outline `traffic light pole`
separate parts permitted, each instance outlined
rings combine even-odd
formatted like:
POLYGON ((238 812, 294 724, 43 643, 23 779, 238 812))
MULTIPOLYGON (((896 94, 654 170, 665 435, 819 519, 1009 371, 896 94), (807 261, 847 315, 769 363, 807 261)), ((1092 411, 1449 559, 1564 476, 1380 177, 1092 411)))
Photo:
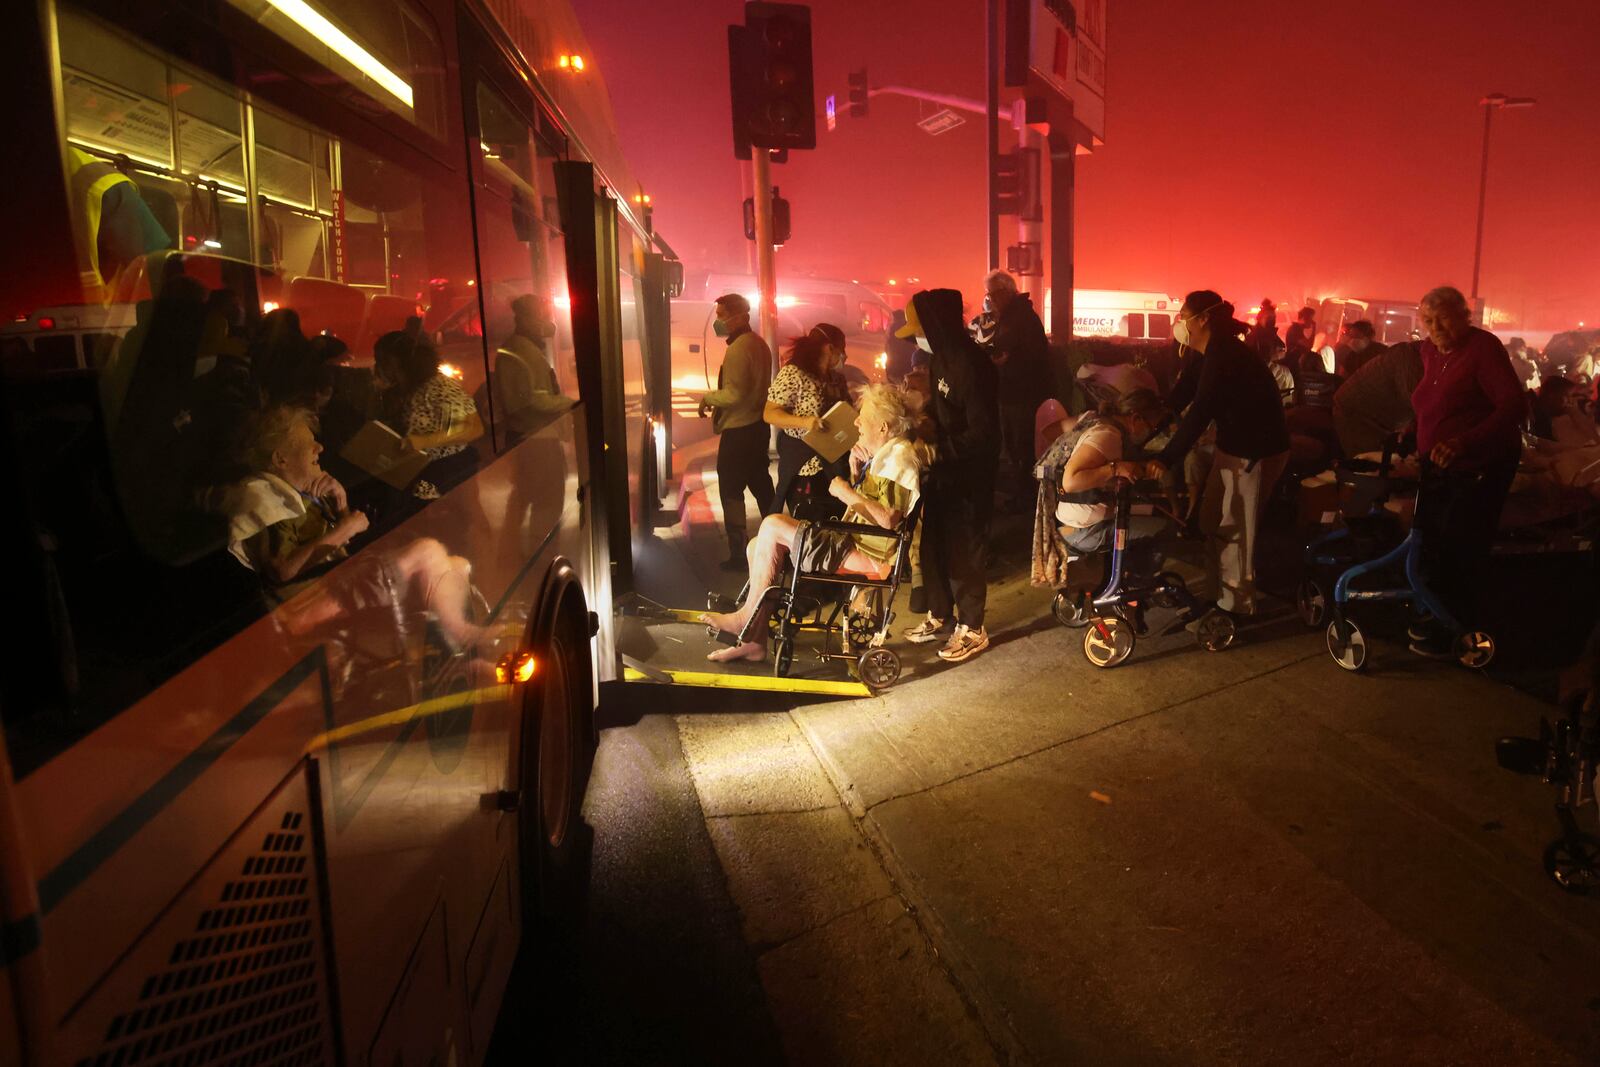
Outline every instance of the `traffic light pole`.
POLYGON ((988 0, 986 7, 987 86, 986 107, 988 195, 987 228, 988 269, 992 271, 1000 267, 1000 220, 996 205, 996 170, 999 158, 1000 55, 999 34, 1000 0, 988 0))
POLYGON ((755 237, 758 287, 760 295, 759 314, 759 332, 766 341, 773 355, 775 373, 778 347, 772 186, 770 168, 770 151, 758 147, 752 154, 755 212, 755 237))

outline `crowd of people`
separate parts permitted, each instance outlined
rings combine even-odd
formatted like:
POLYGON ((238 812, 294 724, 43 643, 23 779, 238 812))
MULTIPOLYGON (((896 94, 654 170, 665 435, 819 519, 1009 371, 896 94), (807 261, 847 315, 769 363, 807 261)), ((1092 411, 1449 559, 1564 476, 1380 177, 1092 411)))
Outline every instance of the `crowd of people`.
MULTIPOLYGON (((1479 622, 1483 572, 1503 506, 1519 470, 1600 494, 1600 431, 1586 405, 1593 389, 1577 365, 1560 374, 1522 344, 1507 345, 1473 323, 1467 299, 1452 287, 1435 288, 1420 300, 1420 335, 1394 345, 1381 344, 1370 321, 1349 322, 1328 360, 1312 308, 1303 309, 1281 337, 1270 301, 1250 324, 1215 290, 1188 293, 1174 322, 1177 374, 1166 383, 1135 367, 1117 368, 1097 410, 1071 417, 1059 403, 1044 325, 1011 275, 996 270, 985 279, 984 313, 967 325, 959 291, 923 290, 909 299, 895 337, 917 347, 890 360, 890 381, 861 397, 860 438, 849 456, 830 464, 802 440, 835 401, 852 399, 837 372, 844 358, 843 333, 826 323, 793 341, 777 377, 767 381, 770 352, 750 328, 750 306, 736 294, 718 301, 718 330, 730 343, 719 388, 704 399, 720 420, 719 474, 730 552, 726 568, 749 572, 752 590, 773 583, 796 543, 808 543, 806 567, 877 578, 886 562, 870 536, 800 542, 805 520, 840 516, 880 529, 895 529, 921 500, 921 521, 914 547, 912 609, 922 617, 901 634, 911 643, 940 642, 939 658, 958 664, 988 648, 985 613, 993 515, 1025 496, 1034 509, 1033 582, 1058 589, 1066 582, 1065 560, 1104 552, 1111 542, 1112 518, 1100 491, 1117 479, 1161 481, 1188 496, 1188 512, 1134 518, 1125 536, 1134 542, 1159 537, 1176 524, 1203 540, 1212 609, 1243 616, 1257 612, 1256 557, 1269 500, 1343 457, 1410 452, 1420 474, 1418 512, 1427 581, 1456 617, 1470 628, 1479 622), (747 538, 742 524, 746 490, 766 517, 756 538, 747 538), (779 428, 779 486, 767 476, 767 428, 779 428), (885 466, 897 491, 885 492, 885 466)), ((706 619, 738 640, 711 659, 760 659, 766 652, 759 597, 738 611, 706 619)), ((1437 659, 1450 655, 1454 636, 1425 617, 1411 626, 1412 652, 1437 659)))

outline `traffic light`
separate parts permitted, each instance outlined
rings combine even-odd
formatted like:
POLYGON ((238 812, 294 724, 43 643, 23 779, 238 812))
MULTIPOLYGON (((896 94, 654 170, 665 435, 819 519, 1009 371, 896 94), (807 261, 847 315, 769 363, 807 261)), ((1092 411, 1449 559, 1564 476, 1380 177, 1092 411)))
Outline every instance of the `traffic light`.
POLYGON ((864 118, 868 116, 869 100, 869 90, 868 73, 866 69, 848 73, 848 113, 851 117, 864 118))
POLYGON ((1040 180, 1041 155, 1038 149, 1020 149, 1011 153, 1004 153, 997 157, 994 166, 994 214, 1015 215, 1035 222, 1042 219, 1042 202, 1040 180))
MULTIPOLYGON (((778 195, 778 187, 773 186, 773 245, 784 245, 791 237, 791 214, 789 201, 778 195)), ((755 240, 755 203, 753 198, 746 198, 743 202, 743 220, 745 236, 750 240, 755 240)))
POLYGON ((758 148, 811 149, 816 145, 816 113, 813 86, 810 9, 802 4, 747 2, 745 27, 729 27, 730 71, 736 148, 743 143, 758 148))

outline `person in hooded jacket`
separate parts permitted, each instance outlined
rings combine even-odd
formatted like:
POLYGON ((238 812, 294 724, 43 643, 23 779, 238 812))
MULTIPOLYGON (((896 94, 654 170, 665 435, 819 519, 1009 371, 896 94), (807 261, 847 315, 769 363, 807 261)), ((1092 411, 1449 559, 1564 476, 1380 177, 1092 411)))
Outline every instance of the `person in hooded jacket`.
POLYGON ((954 624, 938 656, 948 662, 961 662, 982 652, 990 643, 984 625, 987 588, 985 560, 1000 446, 996 367, 965 330, 961 293, 952 289, 920 290, 906 306, 907 320, 901 336, 912 337, 928 357, 930 413, 935 429, 935 457, 927 476, 922 517, 922 568, 927 591, 928 618, 904 634, 913 644, 938 640, 954 624))
POLYGON ((994 312, 995 327, 989 346, 992 359, 997 368, 1002 449, 1006 472, 1006 489, 1015 502, 1031 504, 1033 495, 1033 425, 1035 413, 1053 391, 1050 376, 1049 347, 1046 332, 1028 294, 1019 293, 1015 277, 998 269, 985 276, 985 288, 994 312))

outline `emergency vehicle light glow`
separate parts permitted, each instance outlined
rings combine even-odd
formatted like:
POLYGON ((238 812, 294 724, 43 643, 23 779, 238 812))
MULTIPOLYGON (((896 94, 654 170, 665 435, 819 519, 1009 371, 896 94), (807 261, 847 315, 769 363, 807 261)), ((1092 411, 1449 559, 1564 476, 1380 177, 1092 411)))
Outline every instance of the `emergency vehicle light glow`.
POLYGON ((407 109, 414 109, 414 98, 411 86, 304 0, 267 0, 268 4, 318 39, 405 105, 407 109))

